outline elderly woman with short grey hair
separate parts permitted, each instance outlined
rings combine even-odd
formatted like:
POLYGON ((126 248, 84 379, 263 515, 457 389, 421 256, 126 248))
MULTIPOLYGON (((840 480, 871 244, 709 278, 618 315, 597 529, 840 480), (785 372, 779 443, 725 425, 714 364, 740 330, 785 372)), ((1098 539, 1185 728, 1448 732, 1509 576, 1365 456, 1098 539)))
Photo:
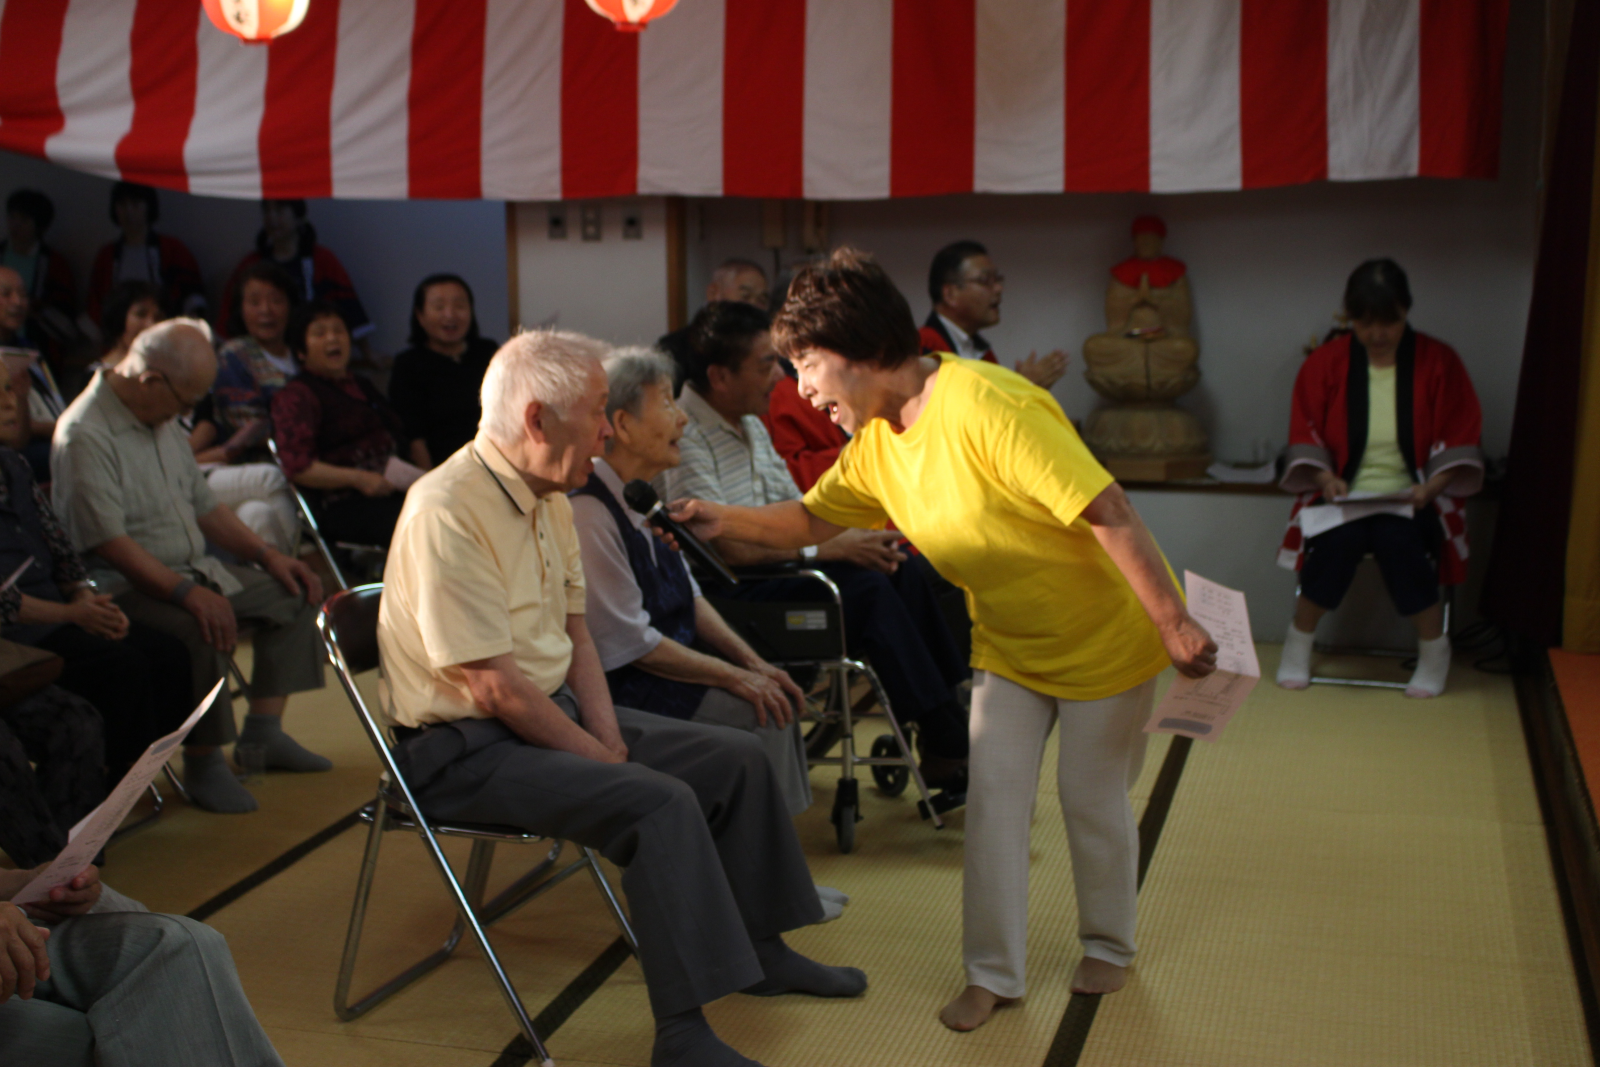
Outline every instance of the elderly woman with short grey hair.
POLYGON ((624 502, 623 487, 633 480, 649 481, 679 462, 678 441, 688 419, 672 398, 673 363, 664 354, 645 348, 618 349, 604 363, 610 386, 606 411, 614 431, 586 484, 571 495, 587 583, 587 618, 615 703, 673 717, 752 731, 763 744, 792 816, 812 802, 806 757, 795 711, 804 705, 801 691, 786 673, 763 660, 727 623, 701 593, 682 556, 653 536, 643 517, 624 502))

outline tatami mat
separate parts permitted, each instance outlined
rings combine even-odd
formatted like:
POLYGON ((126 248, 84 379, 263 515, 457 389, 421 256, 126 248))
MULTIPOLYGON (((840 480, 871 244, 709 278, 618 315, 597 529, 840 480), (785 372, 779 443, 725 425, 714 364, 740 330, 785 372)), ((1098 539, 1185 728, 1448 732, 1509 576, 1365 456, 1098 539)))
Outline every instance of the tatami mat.
MULTIPOLYGON (((1140 958, 1128 989, 1102 1002, 1080 1062, 1088 1067, 1304 1064, 1576 1065, 1589 1062, 1581 1013, 1509 683, 1461 669, 1439 701, 1408 701, 1393 691, 1321 687, 1292 695, 1264 682, 1219 744, 1194 744, 1141 899, 1140 958)), ((1068 1001, 1067 980, 1078 956, 1068 854, 1049 774, 1044 775, 1035 827, 1029 997, 972 1035, 954 1035, 936 1023, 936 1009, 959 989, 961 813, 941 833, 917 818, 911 797, 885 798, 865 783, 857 852, 839 856, 827 818, 837 770, 814 769, 817 802, 797 824, 817 880, 853 895, 841 921, 795 933, 791 942, 816 958, 865 967, 874 985, 860 1002, 728 997, 707 1012, 732 1044, 773 1067, 1042 1065, 1068 1001)), ((476 953, 471 948, 361 1020, 339 1024, 330 1004, 366 826, 349 829, 210 919, 228 938, 255 1008, 289 1065, 492 1064, 517 1031, 476 953)), ((333 688, 291 704, 291 729, 340 764, 332 775, 268 777, 260 815, 228 819, 182 808, 114 847, 108 881, 158 907, 187 910, 370 798, 376 765, 339 690, 333 688)), ((616 938, 591 883, 581 874, 496 927, 495 939, 532 1013, 541 1010, 616 938)), ((450 924, 444 890, 414 837, 397 833, 387 838, 357 983, 359 992, 434 947, 450 924)), ((651 1025, 639 970, 630 959, 548 1040, 558 1064, 647 1065, 651 1025)), ((1169 742, 1155 737, 1135 799, 1141 811, 1169 742)), ((502 882, 534 859, 533 850, 504 846, 502 882)), ((1270 680, 1277 650, 1267 647, 1261 658, 1270 680)))

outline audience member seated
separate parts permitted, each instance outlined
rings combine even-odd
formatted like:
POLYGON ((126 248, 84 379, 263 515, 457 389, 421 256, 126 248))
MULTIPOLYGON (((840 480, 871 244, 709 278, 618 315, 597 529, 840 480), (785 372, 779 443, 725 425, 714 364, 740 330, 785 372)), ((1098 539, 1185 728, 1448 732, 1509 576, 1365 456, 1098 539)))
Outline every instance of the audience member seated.
MULTIPOLYGON (((103 885, 96 867, 90 866, 44 900, 21 908, 0 903, 0 956, 13 962, 9 972, 0 972, 0 1063, 56 1067, 282 1067, 282 1062, 249 1006, 224 937, 206 924, 182 916, 150 913, 141 904, 103 885)), ((0 897, 14 896, 39 872, 31 870, 0 870, 0 897)))
MULTIPOLYGON (((177 314, 204 318, 208 309, 199 265, 188 247, 176 238, 151 229, 161 216, 158 191, 149 186, 120 180, 111 187, 110 216, 120 236, 100 248, 92 265, 86 303, 87 312, 93 321, 101 321, 108 296, 118 284, 135 281, 142 282, 156 290, 160 303, 177 314)), ((107 344, 118 334, 107 331, 102 338, 107 344)))
POLYGON ((573 516, 581 545, 587 595, 586 619, 615 703, 673 717, 749 731, 761 742, 792 817, 811 805, 808 762, 797 713, 805 698, 788 674, 764 661, 722 618, 701 593, 682 556, 658 540, 640 515, 623 502, 623 487, 633 480, 649 481, 679 461, 678 440, 688 419, 672 399, 673 364, 669 358, 643 349, 623 350, 604 361, 610 389, 606 412, 614 431, 585 486, 572 495, 573 516))
POLYGON ((13 382, 21 407, 27 413, 28 433, 20 449, 27 458, 36 478, 42 482, 49 481, 50 444, 57 420, 66 405, 47 365, 25 331, 30 303, 24 280, 14 269, 0 265, 0 347, 18 353, 32 353, 28 359, 12 367, 17 372, 13 382))
MULTIPOLYGON (((770 309, 771 292, 766 273, 760 265, 748 259, 734 258, 725 261, 714 270, 705 291, 705 303, 727 301, 747 304, 764 312, 770 309)), ((671 355, 678 367, 674 388, 681 388, 689 358, 691 324, 662 336, 656 346, 671 355)))
POLYGON ((87 570, 23 458, 5 443, 15 440, 22 425, 6 367, 0 363, 0 579, 32 560, 12 586, 0 594, 0 638, 49 651, 65 661, 58 685, 90 702, 105 718, 105 757, 113 785, 152 741, 178 727, 194 705, 189 696, 190 665, 187 650, 178 639, 143 624, 132 624, 110 596, 98 592, 89 584, 87 570))
MULTIPOLYGON (((52 860, 68 842, 68 830, 106 798, 107 790, 101 715, 88 701, 51 684, 0 705, 0 849, 19 867, 32 867, 52 860)), ((4 1048, 4 1029, 0 1026, 0 1049, 4 1048)), ((0 661, 11 658, 0 653, 0 661)))
POLYGON ((216 384, 195 411, 189 441, 215 495, 259 536, 281 551, 294 554, 301 522, 288 480, 265 445, 272 432, 271 399, 299 371, 286 340, 290 312, 299 300, 295 281, 277 264, 262 261, 247 267, 237 294, 238 304, 229 314, 238 334, 221 346, 216 384))
POLYGON ((337 305, 355 339, 363 343, 374 329, 345 269, 333 252, 318 243, 315 229, 306 219, 307 211, 304 199, 277 200, 265 199, 261 201, 263 227, 256 237, 255 250, 245 255, 233 272, 225 288, 222 306, 225 314, 231 308, 251 266, 264 260, 275 263, 294 279, 298 298, 305 301, 328 300, 337 305))
POLYGON ((6 239, 0 242, 0 264, 18 273, 29 301, 27 331, 33 347, 43 352, 58 373, 85 365, 89 360, 72 364, 84 339, 77 323, 77 293, 73 269, 65 255, 46 244, 44 238, 54 219, 56 211, 50 198, 38 190, 20 189, 9 195, 6 204, 8 230, 6 239))
POLYGON ((821 906, 770 764, 752 735, 613 705, 585 616, 585 580, 568 492, 585 484, 608 434, 604 344, 572 333, 540 331, 518 335, 500 349, 485 376, 483 425, 474 441, 420 480, 407 499, 386 569, 378 636, 399 760, 425 810, 440 819, 509 824, 590 847, 621 867, 656 1031, 651 1067, 750 1067, 753 1063, 718 1040, 700 1006, 734 992, 856 997, 867 988, 862 971, 815 963, 788 948, 780 934, 821 919, 821 906))
MULTIPOLYGON (((211 491, 176 420, 209 392, 217 369, 209 331, 201 320, 174 319, 145 330, 116 370, 98 375, 62 416, 55 441, 53 499, 77 551, 93 554, 96 577, 129 619, 172 634, 186 645, 191 659, 190 708, 224 676, 243 619, 253 627, 253 671, 247 690, 250 708, 238 740, 264 746, 268 768, 296 771, 326 770, 330 762, 303 749, 281 729, 288 695, 322 686, 324 657, 314 623, 321 583, 304 564, 277 551, 250 531, 211 491), (207 541, 256 567, 225 563, 205 552, 207 541)), ((257 802, 231 772, 217 747, 236 739, 231 699, 225 689, 187 738, 183 777, 190 793, 200 806, 224 813, 254 811, 257 802)))
POLYGON ((426 471, 474 439, 481 412, 480 393, 482 378, 498 345, 480 335, 472 290, 465 280, 455 274, 435 274, 423 279, 414 293, 409 347, 395 358, 389 385, 390 400, 405 429, 405 453, 412 464, 426 471))
POLYGON ((125 281, 117 284, 104 298, 100 321, 105 351, 101 359, 92 369, 105 370, 114 368, 127 354, 135 337, 145 329, 166 317, 161 305, 158 291, 149 283, 141 281, 125 281))
MULTIPOLYGON (((843 594, 846 637, 853 654, 865 654, 878 674, 898 717, 920 725, 924 777, 932 788, 964 789, 968 731, 955 690, 966 670, 934 594, 917 567, 899 567, 906 558, 897 547, 898 535, 888 530, 851 530, 825 543, 796 552, 719 539, 718 548, 731 566, 802 560, 829 573, 843 594)), ((752 306, 724 301, 708 305, 693 320, 689 374, 678 401, 690 419, 680 443, 682 462, 657 480, 663 499, 698 498, 742 507, 799 499, 801 495, 759 419, 781 374, 766 314, 752 306)), ((751 600, 815 600, 817 583, 797 578, 740 583, 722 595, 751 600)))
POLYGON ((1315 627, 1323 615, 1339 606, 1364 555, 1373 555, 1398 612, 1412 621, 1420 637, 1417 664, 1405 692, 1415 698, 1437 697, 1446 686, 1451 650, 1440 601, 1439 584, 1457 584, 1465 579, 1466 533, 1464 506, 1459 500, 1481 489, 1485 466, 1480 448, 1481 410, 1469 376, 1453 348, 1407 325, 1412 299, 1406 273, 1391 259, 1364 262, 1348 279, 1343 308, 1352 328, 1313 351, 1298 373, 1293 394, 1287 469, 1280 485, 1298 495, 1279 561, 1300 570, 1300 591, 1276 680, 1287 689, 1308 686, 1315 627), (1348 521, 1306 540, 1299 523, 1305 506, 1341 500, 1351 494, 1392 496, 1406 505, 1405 514, 1374 514, 1348 521))
MULTIPOLYGON (((949 352, 965 358, 998 362, 989 342, 976 331, 999 324, 1004 278, 982 244, 965 239, 941 248, 931 263, 928 289, 933 308, 920 331, 924 353, 949 352)), ((1040 359, 1035 351, 1014 366, 1018 374, 1048 390, 1064 374, 1069 360, 1065 351, 1057 350, 1040 359)))
POLYGON ((284 473, 308 493, 326 537, 333 542, 388 546, 404 500, 403 491, 384 476, 403 431, 398 416, 369 380, 350 371, 351 337, 338 306, 324 300, 297 307, 289 326, 289 345, 303 365, 300 373, 275 395, 272 404, 273 428, 284 473))

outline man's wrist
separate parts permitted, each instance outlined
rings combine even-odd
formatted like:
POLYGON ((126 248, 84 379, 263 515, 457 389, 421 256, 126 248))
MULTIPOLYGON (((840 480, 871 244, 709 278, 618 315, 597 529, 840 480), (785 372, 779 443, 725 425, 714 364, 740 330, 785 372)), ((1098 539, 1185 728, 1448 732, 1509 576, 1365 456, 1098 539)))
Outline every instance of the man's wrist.
POLYGON ((167 598, 171 603, 181 606, 190 592, 196 587, 196 582, 187 578, 181 578, 169 593, 167 598))
POLYGON ((268 557, 275 551, 272 545, 262 541, 260 546, 254 554, 252 561, 258 565, 264 564, 268 557))

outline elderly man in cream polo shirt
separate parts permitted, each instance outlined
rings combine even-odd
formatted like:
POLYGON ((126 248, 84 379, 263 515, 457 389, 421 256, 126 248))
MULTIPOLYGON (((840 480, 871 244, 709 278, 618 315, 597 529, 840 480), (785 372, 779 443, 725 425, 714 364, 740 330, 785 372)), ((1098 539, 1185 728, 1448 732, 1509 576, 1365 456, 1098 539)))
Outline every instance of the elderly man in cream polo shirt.
POLYGON ((595 848, 621 867, 656 1026, 652 1067, 743 1067, 755 1063, 720 1042, 700 1012, 701 1005, 731 993, 857 996, 867 987, 862 971, 818 964, 787 947, 780 933, 819 921, 822 909, 776 782, 759 744, 743 731, 686 722, 614 705, 584 618, 584 584, 579 545, 566 492, 585 483, 609 433, 603 343, 569 332, 539 331, 514 337, 493 358, 482 385, 483 414, 477 438, 411 487, 391 544, 379 622, 386 711, 395 725, 400 759, 426 810, 441 818, 509 824, 595 848))

